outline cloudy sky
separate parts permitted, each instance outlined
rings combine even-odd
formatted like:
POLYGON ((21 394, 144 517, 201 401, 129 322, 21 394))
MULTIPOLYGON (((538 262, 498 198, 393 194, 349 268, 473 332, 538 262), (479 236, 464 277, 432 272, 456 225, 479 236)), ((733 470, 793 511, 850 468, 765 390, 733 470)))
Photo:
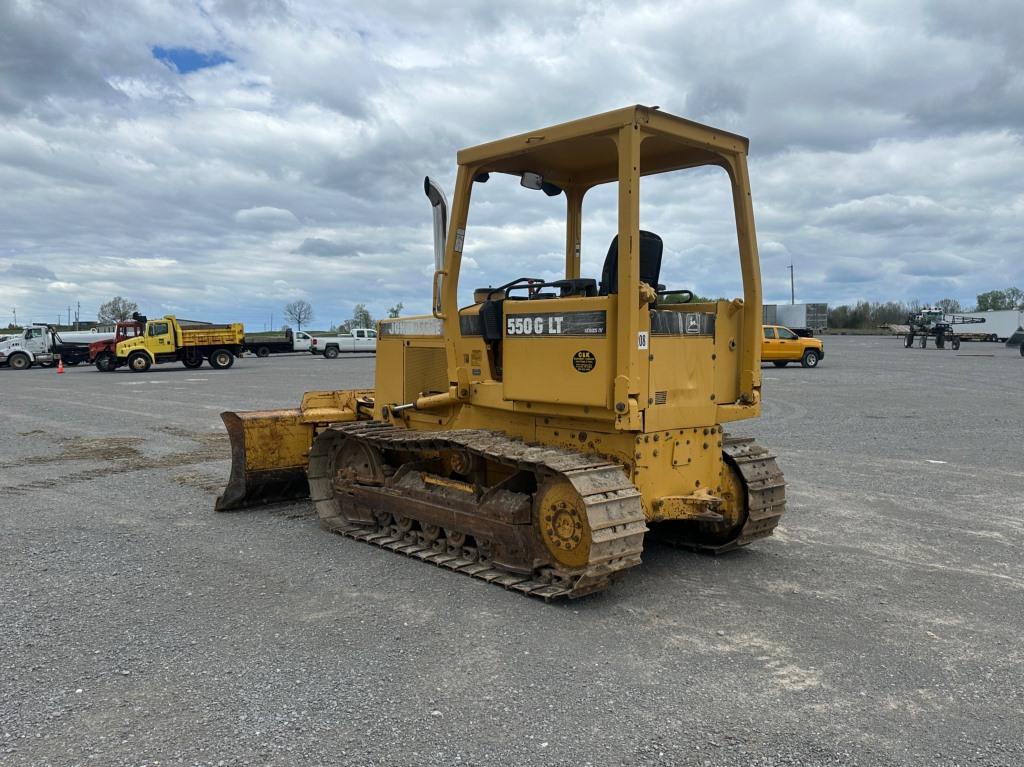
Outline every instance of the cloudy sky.
MULTIPOLYGON (((355 303, 366 302, 376 317, 399 301, 410 311, 427 310, 432 253, 429 206, 421 182, 427 173, 451 191, 458 148, 634 103, 647 104, 751 137, 750 164, 766 300, 789 300, 789 263, 795 263, 798 300, 827 301, 958 298, 969 304, 978 292, 1024 282, 1024 44, 1024 15, 1017 0, 908 2, 586 2, 381 0, 376 3, 269 0, 124 1, 0 0, 0 321, 52 321, 80 301, 83 319, 115 293, 135 300, 146 313, 243 322, 252 329, 281 324, 284 303, 302 297, 314 304, 317 327, 347 319, 355 303)), ((642 188, 642 225, 661 234, 666 244, 665 282, 716 296, 740 292, 725 175, 706 170, 656 180, 642 188)), ((467 238, 464 288, 498 283, 520 275, 554 276, 561 267, 563 198, 546 198, 504 178, 477 187, 467 238)), ((614 189, 598 189, 584 203, 584 272, 596 276, 614 228, 614 189)))

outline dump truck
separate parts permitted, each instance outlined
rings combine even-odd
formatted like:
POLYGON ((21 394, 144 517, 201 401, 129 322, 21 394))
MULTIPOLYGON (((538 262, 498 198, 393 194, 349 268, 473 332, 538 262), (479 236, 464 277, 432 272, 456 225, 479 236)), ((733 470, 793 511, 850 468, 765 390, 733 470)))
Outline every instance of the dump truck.
POLYGON ((121 320, 116 323, 112 337, 100 339, 90 344, 88 352, 90 362, 101 372, 111 372, 117 369, 118 365, 116 350, 117 343, 143 335, 145 328, 145 317, 135 312, 135 316, 141 318, 141 323, 138 319, 121 320))
POLYGON ((134 372, 146 372, 152 365, 180 361, 186 368, 199 368, 206 359, 212 368, 219 369, 231 368, 236 357, 241 356, 244 346, 244 327, 240 323, 183 327, 172 314, 156 319, 149 319, 135 312, 132 319, 144 328, 143 334, 116 342, 114 367, 126 365, 134 372))
POLYGON ((423 188, 433 208, 435 259, 429 315, 380 320, 374 390, 308 391, 294 409, 222 413, 231 443, 231 476, 215 507, 223 511, 309 496, 326 530, 541 599, 576 598, 602 590, 640 563, 647 531, 658 526, 663 541, 719 555, 771 535, 785 509, 785 480, 772 454, 749 437, 729 436, 724 425, 761 415, 761 284, 747 165, 748 139, 643 106, 634 106, 461 150, 450 215, 444 191, 428 177, 423 188), (743 296, 696 303, 690 287, 661 284, 662 237, 639 227, 642 180, 651 175, 711 166, 724 168, 735 220, 743 296), (463 251, 474 247, 470 211, 474 187, 501 182, 525 187, 520 204, 528 209, 536 192, 565 200, 564 278, 526 276, 472 292, 473 303, 459 308, 463 251), (602 184, 612 184, 617 194, 617 225, 598 277, 580 275, 584 193, 602 184))

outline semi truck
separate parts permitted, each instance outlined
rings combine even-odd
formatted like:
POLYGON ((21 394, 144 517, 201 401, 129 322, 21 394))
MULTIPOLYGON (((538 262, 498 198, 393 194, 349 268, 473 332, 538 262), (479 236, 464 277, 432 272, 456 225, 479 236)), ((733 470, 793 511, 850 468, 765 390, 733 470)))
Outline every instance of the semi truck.
POLYGON ((45 367, 54 365, 61 360, 68 365, 76 365, 90 359, 88 338, 95 339, 99 337, 112 337, 112 334, 101 334, 89 332, 68 332, 62 335, 51 326, 44 323, 34 323, 19 334, 11 336, 0 342, 0 365, 5 364, 14 369, 22 370, 37 365, 45 367))
POLYGON ((59 359, 58 342, 55 331, 47 324, 34 324, 27 327, 19 334, 8 337, 6 341, 0 342, 0 365, 5 365, 16 370, 23 370, 36 365, 48 366, 56 363, 59 359))
POLYGON ((377 333, 375 329, 363 328, 355 328, 350 333, 330 336, 313 336, 310 351, 314 354, 322 354, 325 358, 332 359, 336 358, 342 353, 350 353, 363 352, 376 353, 377 333))
POLYGON ((803 304, 763 304, 763 315, 762 324, 767 325, 778 325, 786 327, 803 337, 813 337, 816 333, 820 333, 827 328, 828 308, 827 303, 807 303, 803 304))
POLYGON ((227 369, 233 365, 235 357, 240 357, 244 348, 244 326, 240 323, 183 327, 172 314, 156 319, 149 319, 135 312, 133 319, 144 328, 142 334, 117 342, 115 349, 115 366, 127 365, 132 372, 146 372, 152 365, 180 361, 186 368, 199 368, 206 359, 213 369, 227 369))

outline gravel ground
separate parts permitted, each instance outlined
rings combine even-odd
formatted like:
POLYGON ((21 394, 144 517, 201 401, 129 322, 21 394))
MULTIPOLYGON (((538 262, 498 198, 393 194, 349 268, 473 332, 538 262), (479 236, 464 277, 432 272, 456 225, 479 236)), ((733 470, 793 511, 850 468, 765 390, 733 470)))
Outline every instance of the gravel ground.
POLYGON ((213 498, 228 474, 227 445, 217 414, 222 410, 294 406, 305 389, 372 386, 374 358, 319 359, 303 356, 242 360, 230 371, 160 367, 147 374, 0 370, 0 507, 5 523, 0 562, 0 764, 13 765, 427 765, 1024 765, 1024 568, 1023 361, 1015 350, 979 343, 954 351, 903 350, 893 338, 826 338, 827 358, 817 370, 765 367, 765 416, 734 428, 775 449, 789 483, 789 508, 775 537, 718 560, 650 544, 644 564, 604 594, 554 606, 321 531, 307 502, 227 515, 212 512, 213 498))

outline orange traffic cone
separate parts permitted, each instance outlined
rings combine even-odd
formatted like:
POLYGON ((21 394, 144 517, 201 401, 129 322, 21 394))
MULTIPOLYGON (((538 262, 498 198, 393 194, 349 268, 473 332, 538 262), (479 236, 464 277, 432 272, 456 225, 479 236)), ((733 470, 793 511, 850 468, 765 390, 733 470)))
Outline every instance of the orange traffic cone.
POLYGON ((61 358, 58 363, 57 373, 59 374, 63 374, 64 372, 64 368, 63 361, 61 358))

